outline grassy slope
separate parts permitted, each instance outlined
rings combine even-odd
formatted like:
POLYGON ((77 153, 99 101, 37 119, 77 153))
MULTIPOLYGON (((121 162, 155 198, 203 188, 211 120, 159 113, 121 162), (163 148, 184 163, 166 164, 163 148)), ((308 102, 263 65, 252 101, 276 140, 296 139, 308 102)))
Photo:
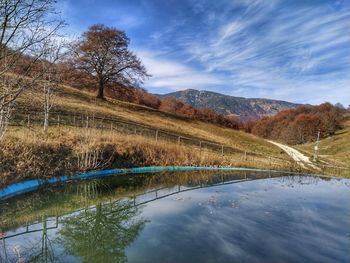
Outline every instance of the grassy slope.
MULTIPOLYGON (((338 131, 335 136, 329 137, 324 139, 320 141, 319 146, 319 156, 321 160, 329 163, 335 165, 350 167, 350 114, 346 114, 344 125, 345 126, 343 130, 338 131)), ((296 148, 306 153, 310 156, 314 155, 313 154, 315 143, 310 143, 301 145, 296 148)))
MULTIPOLYGON (((103 101, 94 99, 94 94, 77 90, 69 87, 62 87, 56 97, 55 111, 62 111, 93 115, 101 117, 113 117, 146 125, 180 135, 202 140, 207 140, 223 144, 244 151, 261 154, 257 156, 248 155, 245 159, 243 153, 226 154, 222 157, 221 152, 203 151, 188 145, 179 145, 175 142, 161 141, 138 135, 121 133, 117 131, 88 129, 68 126, 50 126, 47 134, 43 133, 42 127, 36 126, 27 127, 23 126, 10 127, 0 145, 0 187, 11 183, 33 178, 47 178, 64 174, 76 174, 82 171, 143 166, 202 165, 216 165, 240 167, 249 167, 280 170, 300 170, 299 166, 292 162, 268 157, 278 157, 290 160, 290 158, 278 148, 262 139, 246 133, 218 126, 163 112, 142 106, 110 99, 103 101)), ((17 104, 30 110, 41 109, 41 104, 39 94, 23 93, 17 104)))
MULTIPOLYGON (((56 100, 55 110, 62 111, 60 110, 70 111, 107 116, 116 117, 142 124, 146 124, 155 128, 163 129, 173 133, 178 133, 183 135, 200 139, 212 141, 243 150, 275 156, 279 156, 283 155, 279 149, 273 145, 253 135, 238 131, 198 121, 194 121, 188 118, 174 115, 169 113, 163 112, 146 107, 134 104, 111 99, 104 101, 96 100, 93 93, 78 90, 65 86, 61 88, 56 100)), ((24 94, 20 99, 20 103, 28 105, 28 101, 31 101, 31 105, 40 105, 30 94, 24 94)), ((288 158, 285 154, 283 157, 288 158)), ((33 97, 38 99, 38 96, 33 97)))

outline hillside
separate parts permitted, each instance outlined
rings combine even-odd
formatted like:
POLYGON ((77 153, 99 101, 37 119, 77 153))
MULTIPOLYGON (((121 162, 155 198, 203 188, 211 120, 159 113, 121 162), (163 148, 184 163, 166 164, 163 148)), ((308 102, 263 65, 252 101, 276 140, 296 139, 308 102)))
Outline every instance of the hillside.
POLYGON ((293 145, 306 143, 316 141, 318 132, 321 139, 334 135, 336 131, 341 130, 343 126, 343 111, 329 103, 323 103, 317 106, 303 106, 293 109, 283 110, 275 115, 263 118, 255 122, 251 130, 252 133, 263 138, 282 142, 293 145))
POLYGON ((235 97, 208 91, 201 91, 190 89, 187 90, 179 91, 157 96, 163 98, 167 96, 171 96, 197 108, 210 108, 220 113, 227 115, 238 115, 243 120, 257 119, 262 116, 272 115, 282 110, 297 107, 301 105, 284 101, 266 99, 256 98, 251 98, 235 97))
MULTIPOLYGON (((79 90, 66 86, 62 86, 56 95, 54 108, 53 111, 66 112, 74 112, 89 115, 93 115, 117 118, 121 120, 128 121, 148 126, 152 128, 158 128, 173 133, 194 138, 220 143, 245 151, 249 151, 263 154, 268 153, 275 154, 279 152, 277 148, 271 145, 260 138, 242 131, 239 131, 204 122, 193 120, 187 117, 157 110, 149 107, 108 98, 105 100, 96 99, 94 93, 79 90)), ((41 107, 40 96, 32 92, 26 92, 18 100, 19 107, 34 110, 41 111, 41 107)))
POLYGON ((14 112, 13 118, 0 146, 0 179, 2 185, 31 178, 46 178, 66 174, 76 174, 83 171, 144 166, 202 165, 265 168, 284 170, 300 170, 299 166, 277 147, 266 141, 251 134, 212 124, 194 120, 187 117, 164 112, 147 107, 108 98, 104 100, 97 100, 94 93, 82 91, 66 86, 61 86, 55 96, 55 105, 51 115, 49 128, 47 133, 43 132, 42 105, 41 96, 38 90, 25 91, 18 100, 19 111, 14 112), (80 125, 74 127, 67 121, 73 122, 73 117, 80 125), (210 148, 210 143, 221 144, 216 149, 210 148), (125 129, 125 123, 131 124, 132 129, 125 129), (160 131, 158 141, 155 136, 156 130, 160 131), (114 124, 107 121, 111 119, 117 120, 114 124))
MULTIPOLYGON (((344 125, 344 129, 337 131, 334 136, 333 136, 320 140, 319 145, 319 157, 321 161, 326 164, 329 164, 341 166, 350 167, 350 114, 348 113, 345 118, 344 125)), ((315 143, 310 143, 306 144, 300 145, 297 148, 302 151, 306 152, 309 156, 313 156, 315 143)))

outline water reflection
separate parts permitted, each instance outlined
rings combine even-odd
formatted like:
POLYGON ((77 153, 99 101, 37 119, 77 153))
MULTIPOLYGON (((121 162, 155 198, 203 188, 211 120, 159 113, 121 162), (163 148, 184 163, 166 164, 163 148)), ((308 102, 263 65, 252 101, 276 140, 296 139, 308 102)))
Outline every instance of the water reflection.
POLYGON ((95 208, 91 209, 86 209, 63 219, 61 223, 62 227, 59 232, 57 242, 65 249, 65 253, 80 257, 83 262, 126 262, 125 248, 134 241, 144 226, 145 220, 136 218, 138 211, 129 200, 124 202, 115 202, 110 205, 97 204, 95 208))
POLYGON ((2 240, 3 246, 0 253, 2 262, 69 262, 73 261, 90 262, 126 262, 125 248, 135 240, 147 221, 139 217, 139 209, 133 205, 131 200, 122 200, 107 204, 98 203, 95 207, 86 207, 70 214, 54 218, 43 218, 42 222, 35 222, 24 229, 24 228, 17 229, 16 233, 9 231, 2 240))
POLYGON ((98 180, 87 181, 54 187, 50 186, 32 193, 26 194, 17 198, 6 200, 0 203, 0 215, 1 229, 4 231, 32 221, 40 220, 42 216, 50 217, 68 213, 82 207, 94 205, 100 202, 103 203, 118 199, 138 195, 140 199, 148 193, 154 192, 158 187, 160 191, 167 188, 171 189, 174 186, 190 187, 203 185, 214 185, 218 183, 245 179, 260 179, 272 176, 268 174, 255 174, 251 173, 248 178, 246 173, 227 173, 223 172, 219 173, 205 172, 182 172, 180 173, 162 173, 142 175, 120 176, 98 180))
POLYGON ((344 252, 350 244, 350 211, 349 180, 340 180, 310 176, 303 176, 262 173, 183 173, 126 176, 86 182, 42 190, 22 197, 6 201, 1 204, 0 222, 4 233, 0 241, 0 262, 157 262, 165 260, 171 262, 231 262, 236 260, 244 262, 274 262, 278 261, 293 262, 315 261, 320 262, 348 262, 350 258, 344 252))

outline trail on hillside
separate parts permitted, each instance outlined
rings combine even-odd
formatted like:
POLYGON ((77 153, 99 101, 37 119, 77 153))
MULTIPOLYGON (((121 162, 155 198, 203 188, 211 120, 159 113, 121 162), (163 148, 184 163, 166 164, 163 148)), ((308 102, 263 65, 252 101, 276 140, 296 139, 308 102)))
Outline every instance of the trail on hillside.
POLYGON ((303 168, 307 168, 306 165, 315 169, 320 169, 312 163, 309 158, 297 150, 287 145, 286 145, 276 142, 268 140, 267 141, 277 146, 286 152, 291 158, 299 163, 303 168))

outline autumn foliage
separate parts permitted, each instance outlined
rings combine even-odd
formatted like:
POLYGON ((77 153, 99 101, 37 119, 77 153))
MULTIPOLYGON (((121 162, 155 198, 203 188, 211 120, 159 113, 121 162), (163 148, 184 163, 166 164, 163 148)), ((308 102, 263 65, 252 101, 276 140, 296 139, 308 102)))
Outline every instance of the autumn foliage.
POLYGON ((145 68, 138 57, 128 48, 129 43, 129 39, 124 32, 118 29, 100 24, 94 24, 87 31, 83 33, 82 38, 75 42, 72 46, 72 66, 78 70, 89 74, 94 77, 98 86, 97 98, 104 98, 104 90, 107 84, 111 82, 126 85, 133 83, 141 82, 148 77, 148 75, 145 68))
POLYGON ((193 107, 178 100, 172 97, 165 97, 161 102, 159 109, 168 112, 185 116, 192 118, 192 119, 220 125, 230 128, 239 129, 241 125, 240 121, 238 118, 226 116, 218 113, 211 109, 207 108, 198 109, 193 107))
MULTIPOLYGON (((222 115, 209 108, 197 109, 172 97, 166 97, 162 100, 158 97, 150 93, 143 89, 111 82, 106 84, 106 88, 105 92, 108 97, 145 106, 174 114, 188 117, 194 120, 198 120, 210 123, 221 125, 229 128, 238 129, 242 127, 242 124, 239 119, 235 117, 222 115)), ((94 91, 98 89, 98 85, 91 75, 77 70, 73 68, 68 64, 59 64, 61 80, 66 84, 79 89, 84 89, 90 91, 94 91)))
POLYGON ((257 121, 249 127, 252 133, 259 136, 270 139, 283 141, 289 144, 297 144, 309 142, 316 140, 318 131, 320 131, 320 138, 334 135, 336 131, 342 128, 342 110, 328 103, 325 103, 318 106, 304 106, 294 109, 285 110, 280 112, 274 116, 270 117, 265 117, 257 121))
MULTIPOLYGON (((190 118, 191 119, 219 125, 235 129, 241 129, 243 124, 241 122, 237 117, 220 114, 209 108, 195 108, 172 97, 167 97, 162 100, 158 97, 141 88, 131 85, 133 84, 123 83, 114 79, 104 83, 103 86, 104 93, 107 97, 146 106, 154 109, 158 109, 162 111, 190 118)), ((93 74, 79 69, 71 63, 70 59, 56 64, 56 67, 59 77, 61 83, 79 89, 94 92, 100 88, 100 84, 96 80, 96 76, 93 74)), ((33 74, 40 71, 44 61, 39 60, 33 63, 31 56, 21 55, 13 72, 20 75, 25 73, 29 64, 35 69, 33 74)))

